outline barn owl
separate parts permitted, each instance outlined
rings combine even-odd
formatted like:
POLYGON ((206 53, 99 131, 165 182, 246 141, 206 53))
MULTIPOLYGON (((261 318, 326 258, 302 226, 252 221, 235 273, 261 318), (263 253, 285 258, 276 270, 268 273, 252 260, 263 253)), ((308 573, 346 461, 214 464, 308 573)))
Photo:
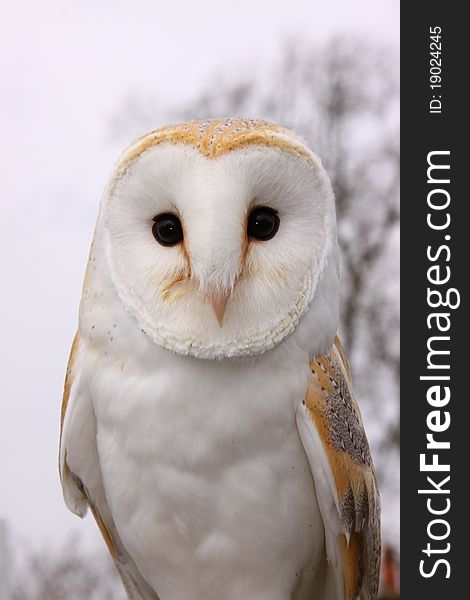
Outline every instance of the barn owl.
POLYGON ((120 158, 102 199, 85 276, 77 333, 70 354, 61 413, 60 472, 65 501, 69 509, 81 517, 90 507, 131 600, 347 600, 376 598, 380 551, 379 501, 374 470, 360 413, 352 392, 350 369, 337 332, 339 284, 334 198, 329 180, 319 160, 293 132, 268 122, 245 119, 219 119, 164 127, 145 135, 128 148, 120 158))

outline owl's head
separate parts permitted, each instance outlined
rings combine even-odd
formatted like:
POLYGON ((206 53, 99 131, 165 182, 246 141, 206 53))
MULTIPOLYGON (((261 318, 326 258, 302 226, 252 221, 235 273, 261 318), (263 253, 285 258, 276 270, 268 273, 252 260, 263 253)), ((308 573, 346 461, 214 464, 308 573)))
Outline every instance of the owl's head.
MULTIPOLYGON (((293 133, 267 122, 234 119, 193 122, 159 129, 141 138, 123 154, 104 196, 97 229, 105 246, 108 266, 120 301, 136 320, 139 327, 157 344, 177 353, 204 358, 223 358, 259 354, 274 347, 291 334, 317 297, 318 327, 325 328, 321 315, 322 307, 331 312, 338 302, 336 230, 333 193, 327 176, 319 161, 293 133)), ((328 324, 328 335, 335 335, 336 322, 328 324)))

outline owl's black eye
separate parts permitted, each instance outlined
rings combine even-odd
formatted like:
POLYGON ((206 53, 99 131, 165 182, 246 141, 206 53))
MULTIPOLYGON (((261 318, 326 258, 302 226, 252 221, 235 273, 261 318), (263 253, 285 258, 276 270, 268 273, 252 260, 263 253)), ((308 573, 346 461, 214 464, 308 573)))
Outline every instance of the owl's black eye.
POLYGON ((255 207, 251 212, 248 218, 247 228, 247 232, 250 237, 262 241, 266 241, 272 239, 276 234, 279 228, 280 220, 275 210, 270 207, 255 207))
POLYGON ((180 243, 183 239, 183 231, 180 219, 175 215, 171 213, 163 213, 154 217, 153 220, 152 232, 154 237, 161 245, 168 246, 172 246, 180 243))

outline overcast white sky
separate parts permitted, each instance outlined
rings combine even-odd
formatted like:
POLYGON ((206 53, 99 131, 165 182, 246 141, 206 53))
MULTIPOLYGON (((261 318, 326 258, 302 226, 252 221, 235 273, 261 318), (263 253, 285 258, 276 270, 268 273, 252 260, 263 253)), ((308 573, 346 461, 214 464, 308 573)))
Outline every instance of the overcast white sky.
POLYGON ((62 501, 56 466, 60 401, 68 350, 75 331, 83 272, 102 188, 121 149, 110 135, 110 121, 129 95, 158 98, 160 106, 186 102, 208 83, 213 74, 223 71, 227 80, 233 70, 268 68, 276 56, 283 39, 291 35, 318 41, 340 32, 356 33, 398 45, 399 0, 286 0, 191 1, 125 0, 18 0, 4 3, 0 11, 0 143, 2 183, 0 253, 2 286, 0 347, 2 371, 0 426, 0 519, 7 519, 15 543, 57 545, 72 531, 81 531, 89 544, 101 543, 90 516, 85 525, 67 511, 62 501))

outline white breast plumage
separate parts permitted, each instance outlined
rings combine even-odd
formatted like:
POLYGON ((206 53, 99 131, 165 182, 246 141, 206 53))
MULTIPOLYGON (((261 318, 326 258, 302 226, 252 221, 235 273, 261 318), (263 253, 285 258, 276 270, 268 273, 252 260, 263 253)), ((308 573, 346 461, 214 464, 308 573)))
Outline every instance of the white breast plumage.
POLYGON ((127 365, 118 379, 114 361, 94 376, 89 392, 93 396, 98 425, 98 449, 105 490, 119 535, 146 580, 165 598, 178 600, 202 598, 239 598, 243 589, 245 598, 274 598, 276 590, 290 589, 310 561, 317 563, 324 550, 323 529, 310 470, 295 423, 295 409, 305 387, 305 373, 301 373, 297 364, 279 366, 274 359, 255 365, 194 365, 194 360, 169 355, 150 373, 144 374, 127 365))

